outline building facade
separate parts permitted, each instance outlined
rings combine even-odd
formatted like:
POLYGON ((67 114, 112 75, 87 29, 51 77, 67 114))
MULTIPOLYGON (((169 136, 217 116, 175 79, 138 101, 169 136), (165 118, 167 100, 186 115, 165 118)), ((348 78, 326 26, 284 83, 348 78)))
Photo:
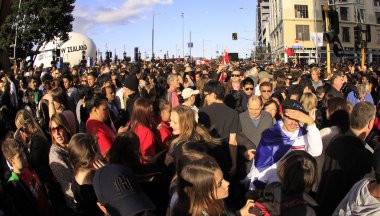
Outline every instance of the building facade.
MULTIPOLYGON (((272 60, 279 61, 288 61, 295 58, 304 63, 308 63, 319 62, 324 63, 326 60, 326 41, 323 41, 323 46, 319 47, 313 42, 312 37, 315 32, 324 32, 325 28, 325 13, 322 6, 328 2, 325 0, 269 0, 269 43, 271 47, 272 60), (293 56, 289 56, 284 52, 288 48, 293 48, 293 56)), ((359 62, 361 58, 361 54, 360 49, 355 49, 354 27, 361 23, 364 30, 368 24, 370 28, 371 41, 367 43, 366 54, 366 58, 367 62, 380 62, 380 0, 334 0, 330 0, 331 7, 337 11, 339 15, 340 29, 339 37, 345 50, 345 57, 337 58, 333 53, 331 54, 332 62, 339 62, 352 61, 359 62)), ((257 28, 257 35, 260 36, 261 29, 257 28)), ((257 37, 259 42, 264 42, 263 38, 257 37)))

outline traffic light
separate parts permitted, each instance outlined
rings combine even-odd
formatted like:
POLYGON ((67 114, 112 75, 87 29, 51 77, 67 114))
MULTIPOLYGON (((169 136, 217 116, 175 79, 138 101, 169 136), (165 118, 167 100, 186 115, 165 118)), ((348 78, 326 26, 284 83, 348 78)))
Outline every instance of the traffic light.
POLYGON ((232 40, 237 40, 237 36, 238 38, 237 34, 238 33, 232 33, 232 40))
POLYGON ((366 41, 367 43, 371 42, 371 26, 368 24, 366 27, 366 41))
POLYGON ((354 27, 354 35, 355 49, 358 50, 360 49, 360 46, 362 38, 362 27, 359 23, 358 25, 354 27))
POLYGON ((337 11, 335 10, 330 10, 328 11, 328 15, 330 22, 330 27, 331 27, 330 29, 335 31, 335 32, 338 36, 340 32, 339 23, 339 15, 337 11))

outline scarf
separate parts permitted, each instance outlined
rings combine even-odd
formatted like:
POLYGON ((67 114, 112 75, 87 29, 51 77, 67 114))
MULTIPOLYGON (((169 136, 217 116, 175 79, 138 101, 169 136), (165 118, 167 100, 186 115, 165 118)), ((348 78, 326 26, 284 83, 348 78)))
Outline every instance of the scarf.
MULTIPOLYGON (((278 120, 275 125, 265 131, 264 132, 256 151, 254 163, 255 167, 261 172, 279 161, 289 150, 293 145, 296 139, 292 139, 283 132, 282 128, 283 122, 278 120)), ((307 132, 306 127, 299 127, 297 137, 304 136, 307 132)))

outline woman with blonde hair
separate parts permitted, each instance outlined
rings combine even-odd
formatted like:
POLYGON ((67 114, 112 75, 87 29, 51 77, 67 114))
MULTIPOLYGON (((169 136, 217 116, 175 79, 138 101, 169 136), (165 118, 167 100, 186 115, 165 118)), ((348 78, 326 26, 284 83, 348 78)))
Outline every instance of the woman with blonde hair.
POLYGON ((52 171, 56 179, 61 186, 63 192, 65 197, 67 207, 73 210, 76 209, 74 200, 74 196, 71 188, 72 184, 73 174, 73 170, 72 165, 70 161, 68 149, 68 145, 72 135, 75 133, 70 130, 68 122, 62 114, 56 113, 52 115, 50 120, 49 127, 52 137, 52 145, 50 149, 49 158, 49 164, 52 171))
POLYGON ((47 183, 53 175, 49 166, 49 153, 51 145, 49 141, 46 137, 43 131, 36 121, 33 117, 31 112, 25 109, 21 109, 16 113, 15 123, 17 130, 15 134, 15 139, 23 143, 26 147, 28 151, 28 159, 31 166, 36 172, 40 178, 43 183, 47 183))
POLYGON ((300 102, 303 106, 305 110, 309 115, 310 116, 315 120, 316 118, 316 114, 318 103, 318 99, 316 95, 312 93, 308 92, 306 93, 304 93, 301 97, 300 102))
POLYGON ((195 120, 195 116, 193 110, 189 107, 181 105, 172 109, 170 120, 170 126, 173 130, 173 135, 177 136, 170 144, 168 153, 174 160, 174 162, 177 162, 179 154, 181 150, 183 145, 189 142, 204 141, 209 144, 219 144, 219 140, 217 140, 211 136, 205 128, 197 124, 195 120))

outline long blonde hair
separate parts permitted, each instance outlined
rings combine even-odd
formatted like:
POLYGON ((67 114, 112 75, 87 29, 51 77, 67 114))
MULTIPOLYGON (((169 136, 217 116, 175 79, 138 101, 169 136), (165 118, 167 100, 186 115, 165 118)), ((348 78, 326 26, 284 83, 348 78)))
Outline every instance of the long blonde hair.
POLYGON ((305 110, 305 111, 309 113, 312 110, 316 108, 317 108, 318 102, 318 100, 315 94, 311 93, 304 93, 301 98, 300 101, 303 106, 305 110))
MULTIPOLYGON (((68 123, 65 117, 60 113, 54 113, 50 120, 49 127, 50 128, 51 128, 52 122, 56 123, 57 125, 62 126, 68 135, 68 141, 70 140, 73 135, 71 131, 68 123)), ((53 144, 56 144, 56 142, 53 136, 52 135, 52 140, 53 144)))
POLYGON ((170 149, 172 149, 175 145, 179 143, 188 140, 191 136, 192 138, 193 135, 196 140, 202 140, 202 139, 208 143, 218 144, 221 142, 220 141, 212 137, 206 129, 196 123, 195 118, 194 112, 190 107, 182 105, 180 105, 172 109, 172 112, 174 112, 178 115, 180 132, 179 136, 172 141, 170 145, 170 149))
POLYGON ((25 133, 29 136, 33 135, 33 134, 37 133, 47 139, 43 131, 37 122, 33 117, 31 112, 25 109, 22 109, 18 111, 15 118, 15 124, 17 128, 18 129, 22 128, 25 133))

